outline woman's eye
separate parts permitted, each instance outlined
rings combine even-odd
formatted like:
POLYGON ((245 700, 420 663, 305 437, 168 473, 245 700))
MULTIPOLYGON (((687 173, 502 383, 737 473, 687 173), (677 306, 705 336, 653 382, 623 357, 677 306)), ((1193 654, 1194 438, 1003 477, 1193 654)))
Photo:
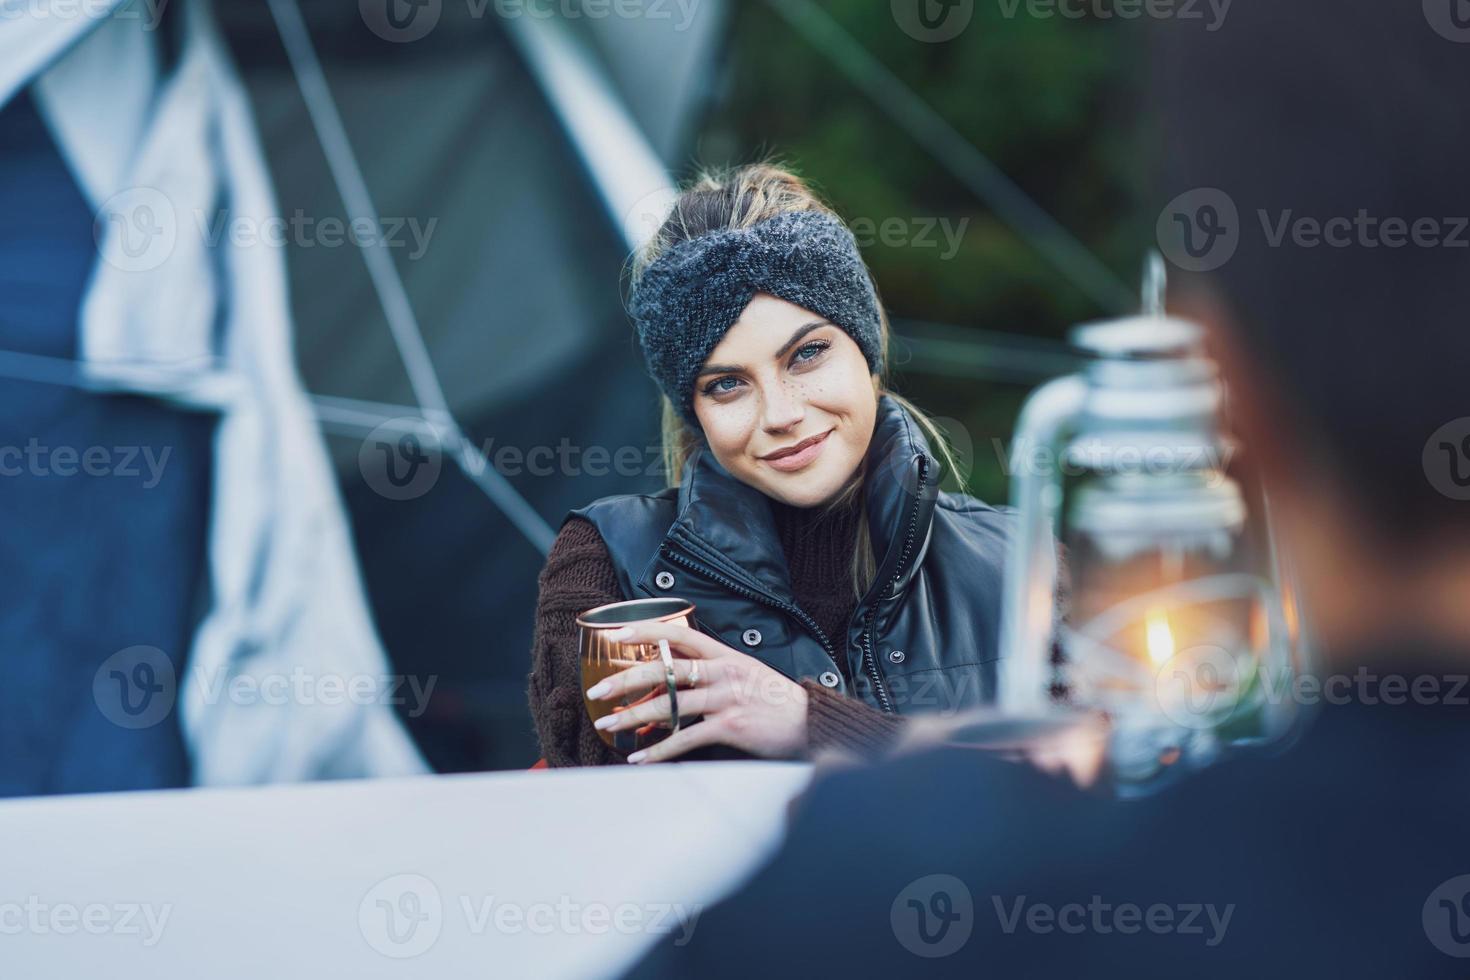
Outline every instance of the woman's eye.
POLYGON ((818 341, 806 345, 799 349, 794 358, 794 363, 799 363, 812 360, 819 356, 822 352, 826 351, 830 345, 824 341, 818 341))
MULTIPOLYGON (((808 363, 820 357, 831 346, 829 341, 814 341, 798 349, 792 357, 792 365, 808 363)), ((716 396, 730 393, 738 389, 743 383, 738 377, 728 375, 711 381, 701 389, 705 395, 716 396)))

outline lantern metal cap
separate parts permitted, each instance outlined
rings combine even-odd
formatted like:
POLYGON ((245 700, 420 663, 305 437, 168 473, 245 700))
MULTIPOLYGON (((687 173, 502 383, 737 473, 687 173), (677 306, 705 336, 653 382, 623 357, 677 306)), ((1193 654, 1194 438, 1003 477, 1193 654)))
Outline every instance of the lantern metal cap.
POLYGON ((1076 327, 1069 337, 1073 345, 1094 356, 1115 359, 1147 359, 1174 358, 1200 352, 1204 341, 1204 329, 1196 322, 1174 317, 1141 315, 1093 322, 1076 327))

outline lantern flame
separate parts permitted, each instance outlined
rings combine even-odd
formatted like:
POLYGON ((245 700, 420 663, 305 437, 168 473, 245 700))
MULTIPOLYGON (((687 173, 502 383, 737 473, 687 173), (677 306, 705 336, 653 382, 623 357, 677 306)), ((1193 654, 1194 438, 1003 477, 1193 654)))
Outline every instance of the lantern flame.
POLYGON ((1154 611, 1149 613, 1146 619, 1147 643, 1149 657, 1156 666, 1162 666, 1175 656, 1175 643, 1171 628, 1163 611, 1154 611))

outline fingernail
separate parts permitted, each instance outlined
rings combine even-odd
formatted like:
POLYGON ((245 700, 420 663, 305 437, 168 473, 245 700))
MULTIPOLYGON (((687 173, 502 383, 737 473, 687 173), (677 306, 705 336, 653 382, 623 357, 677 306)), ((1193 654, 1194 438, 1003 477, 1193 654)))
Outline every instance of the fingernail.
POLYGON ((627 639, 633 635, 633 630, 629 627, 620 627, 620 628, 609 631, 607 635, 607 639, 615 642, 627 639))
POLYGON ((618 720, 616 715, 607 715, 597 719, 594 723, 594 727, 600 730, 604 730, 612 726, 618 720))
POLYGON ((586 697, 593 699, 598 699, 603 697, 610 693, 611 687, 609 681, 603 680, 586 691, 586 697))
POLYGON ((628 762, 632 764, 637 764, 643 762, 647 756, 646 750, 641 750, 630 754, 627 758, 628 762))

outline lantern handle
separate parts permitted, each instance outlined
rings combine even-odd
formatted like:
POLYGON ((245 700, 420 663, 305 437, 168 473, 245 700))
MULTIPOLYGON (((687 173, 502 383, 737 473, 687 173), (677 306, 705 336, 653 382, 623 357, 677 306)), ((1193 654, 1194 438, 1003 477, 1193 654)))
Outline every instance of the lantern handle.
POLYGON ((1150 249, 1147 253, 1145 261, 1145 270, 1141 290, 1141 311, 1145 316, 1156 317, 1165 317, 1168 277, 1167 268, 1164 258, 1157 249, 1150 249))
POLYGON ((1035 391, 1022 407, 1010 453, 1011 503, 1018 525, 1011 538, 1005 570, 1001 618, 998 704, 1009 714, 1033 716, 1050 713, 1048 692, 1051 638, 1055 623, 1056 545, 1061 495, 1060 466, 1061 454, 1083 406, 1089 388, 1083 376, 1071 375, 1053 380, 1035 391), (1042 459, 1050 459, 1055 465, 1042 465, 1042 459))

